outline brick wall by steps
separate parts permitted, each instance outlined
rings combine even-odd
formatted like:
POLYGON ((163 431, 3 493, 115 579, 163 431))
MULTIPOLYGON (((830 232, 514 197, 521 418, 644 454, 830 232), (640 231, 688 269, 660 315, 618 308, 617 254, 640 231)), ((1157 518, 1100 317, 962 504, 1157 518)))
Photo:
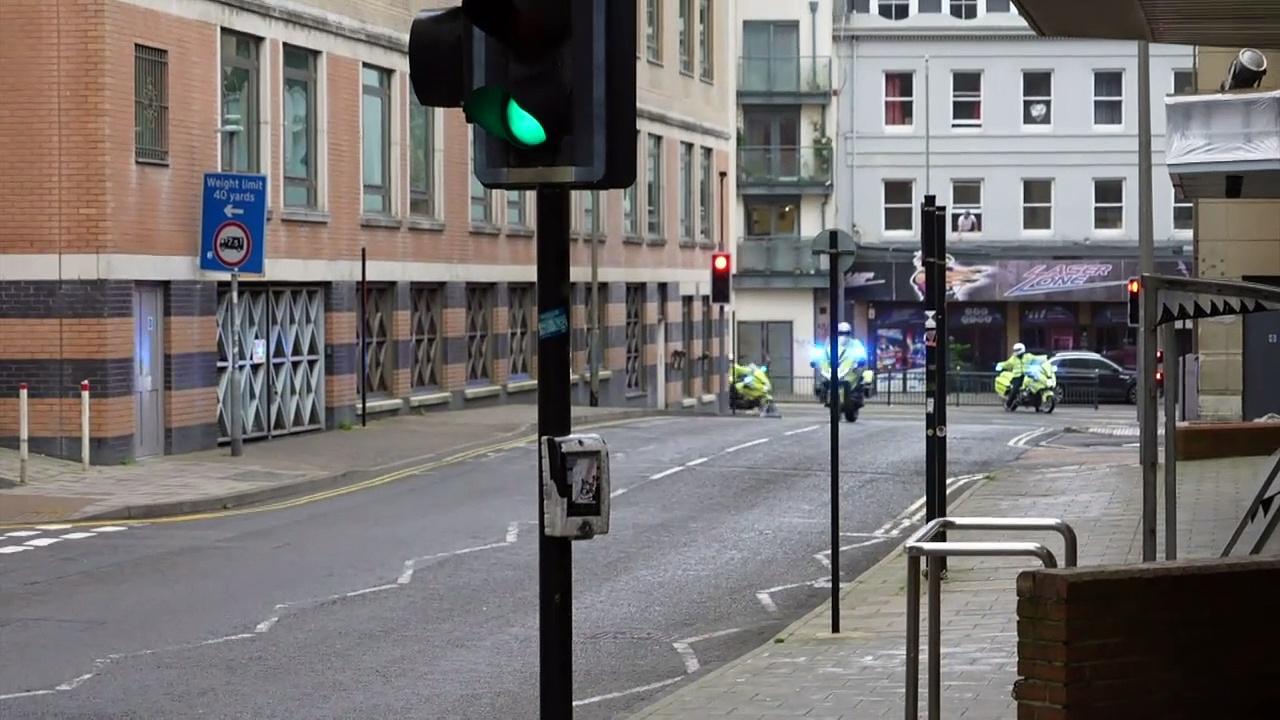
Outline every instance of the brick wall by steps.
POLYGON ((1280 609, 1280 560, 1218 559, 1153 563, 1142 565, 1027 571, 1018 576, 1018 680, 1014 688, 1019 720, 1172 719, 1246 719, 1275 717, 1280 703, 1280 655, 1275 644, 1273 626, 1280 609))

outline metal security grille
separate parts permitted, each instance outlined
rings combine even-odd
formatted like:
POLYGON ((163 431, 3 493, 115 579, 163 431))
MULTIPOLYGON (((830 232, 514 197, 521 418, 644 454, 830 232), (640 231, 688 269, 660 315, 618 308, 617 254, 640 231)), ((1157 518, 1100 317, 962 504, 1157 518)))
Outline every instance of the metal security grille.
POLYGON ((412 291, 411 325, 413 353, 412 378, 412 385, 417 388, 428 387, 436 387, 440 386, 439 364, 442 293, 439 287, 415 287, 412 291))
POLYGON ((466 291, 466 302, 467 372, 466 378, 469 383, 489 382, 492 378, 490 359, 490 334, 492 311, 492 288, 488 286, 467 286, 466 291))
POLYGON ((644 285, 628 285, 626 289, 625 308, 625 331, 626 353, 625 357, 626 391, 631 392, 642 392, 645 388, 644 346, 645 346, 643 315, 644 301, 644 285))
POLYGON ((712 306, 709 297, 704 296, 702 300, 702 311, 703 327, 701 348, 703 393, 711 393, 712 386, 714 363, 714 359, 711 353, 714 330, 712 314, 712 306))
POLYGON ((168 63, 166 50, 135 44, 135 159, 139 161, 164 163, 168 161, 168 114, 168 63))
POLYGON ((532 304, 532 288, 528 286, 511 286, 508 291, 509 327, 508 336, 510 348, 509 376, 515 378, 532 376, 532 359, 533 355, 530 331, 532 304))
POLYGON ((323 292, 318 288, 253 288, 241 291, 239 327, 232 328, 229 287, 219 287, 217 317, 218 424, 220 441, 228 441, 230 434, 229 394, 231 390, 230 360, 232 343, 238 344, 239 365, 242 371, 241 400, 243 436, 248 438, 280 435, 324 427, 324 359, 323 292))
POLYGON ((682 297, 681 325, 682 331, 682 350, 685 354, 681 369, 683 397, 693 397, 694 392, 693 385, 694 370, 692 365, 694 340, 693 297, 682 297))
POLYGON ((364 309, 364 349, 366 361, 366 373, 365 378, 366 388, 369 393, 390 393, 394 366, 394 357, 391 340, 392 336, 391 330, 394 309, 393 298, 393 289, 389 287, 369 288, 364 309))

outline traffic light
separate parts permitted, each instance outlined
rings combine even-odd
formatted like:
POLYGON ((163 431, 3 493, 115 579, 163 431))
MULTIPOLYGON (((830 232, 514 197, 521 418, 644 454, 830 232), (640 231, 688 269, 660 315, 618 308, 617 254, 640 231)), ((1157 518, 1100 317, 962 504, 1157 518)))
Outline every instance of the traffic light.
POLYGON ((1163 384, 1165 375, 1163 368, 1164 353, 1163 349, 1157 349, 1156 358, 1156 367, 1154 375, 1155 384, 1158 390, 1163 388, 1163 384))
POLYGON ((1140 311, 1141 305, 1140 300, 1141 282, 1139 278, 1131 278, 1127 281, 1128 319, 1128 327, 1138 327, 1140 324, 1140 311))
POLYGON ((717 252, 712 254, 711 291, 711 302, 725 305, 731 301, 731 284, 732 266, 730 253, 717 252))
POLYGON ((424 106, 463 108, 467 121, 476 126, 473 155, 476 176, 486 187, 522 189, 546 185, 583 189, 629 188, 636 175, 636 0, 462 0, 462 5, 444 10, 422 10, 413 22, 409 39, 410 76, 416 96, 424 106))

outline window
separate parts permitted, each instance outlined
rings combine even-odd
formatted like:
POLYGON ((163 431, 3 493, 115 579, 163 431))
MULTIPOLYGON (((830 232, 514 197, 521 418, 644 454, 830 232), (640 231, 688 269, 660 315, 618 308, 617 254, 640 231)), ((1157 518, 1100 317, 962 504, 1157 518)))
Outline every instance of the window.
POLYGON ((964 20, 969 20, 977 17, 978 5, 978 0, 951 0, 950 5, 950 13, 952 17, 964 20))
POLYGON ((224 30, 221 37, 222 99, 221 125, 225 128, 235 127, 240 129, 222 132, 222 156, 221 167, 224 172, 258 172, 260 167, 259 158, 259 54, 260 42, 258 38, 224 30))
POLYGON ((913 220, 914 216, 914 183, 910 180, 885 180, 883 184, 884 200, 884 232, 912 232, 914 228, 913 220))
POLYGON ((951 219, 951 228, 953 232, 961 235, 971 233, 981 233, 983 228, 983 210, 982 205, 983 185, 981 180, 953 180, 952 184, 951 219))
POLYGON ((692 20, 692 0, 678 0, 678 16, 677 20, 678 34, 678 47, 680 71, 689 74, 693 74, 693 50, 691 26, 692 20))
POLYGON ((914 72, 886 72, 884 76, 885 115, 884 122, 887 127, 912 127, 914 122, 913 108, 914 104, 913 90, 914 80, 914 72))
POLYGON ((363 210, 370 213, 391 214, 390 170, 391 166, 390 155, 390 71, 365 64, 362 70, 362 157, 364 193, 363 210))
POLYGON ((1045 179, 1023 179, 1022 184, 1023 205, 1022 218, 1022 230, 1027 231, 1050 231, 1052 227, 1053 203, 1053 181, 1045 179))
POLYGON ((1051 126, 1053 121, 1052 110, 1052 96, 1053 74, 1049 71, 1024 71, 1022 76, 1023 92, 1023 115, 1022 122, 1024 126, 1037 127, 1046 127, 1051 126))
POLYGON ((700 148, 699 219, 699 238, 706 243, 714 243, 714 208, 712 180, 714 171, 713 151, 709 148, 700 148))
POLYGON ((508 377, 515 379, 532 378, 535 339, 531 331, 534 304, 533 287, 528 285, 511 285, 508 290, 508 316, 509 320, 508 337, 510 352, 508 377))
POLYGON ((628 393, 644 393, 647 370, 645 363, 645 331, 644 320, 645 286, 641 284, 627 284, 625 292, 625 388, 628 393))
POLYGON ((982 123, 981 103, 982 99, 982 73, 973 71, 954 71, 952 75, 952 128, 966 128, 981 127, 982 123))
POLYGON ((878 0, 878 11, 880 16, 892 20, 902 20, 908 17, 910 9, 910 4, 909 0, 878 0))
POLYGON ((694 217, 693 148, 692 144, 681 142, 679 150, 679 212, 680 236, 682 240, 692 240, 694 236, 694 217))
POLYGON ((283 51, 284 66, 283 129, 284 204, 288 207, 316 208, 317 204, 316 99, 317 56, 315 52, 285 44, 283 51))
POLYGON ((602 231, 601 195, 599 191, 585 191, 581 193, 583 218, 582 231, 589 236, 601 235, 602 231))
POLYGON ((1195 74, 1193 70, 1185 69, 1175 69, 1173 72, 1173 85, 1172 92, 1176 95, 1196 94, 1195 74))
POLYGON ((525 228, 529 225, 527 216, 526 193, 523 191, 507 190, 506 195, 507 208, 506 211, 506 223, 508 227, 525 228))
POLYGON ((639 237, 639 231, 637 214, 638 196, 638 190, 637 183, 633 181, 633 184, 624 190, 622 195, 623 207, 623 230, 625 236, 632 237, 639 237))
POLYGON ((167 51, 135 44, 135 159, 140 162, 168 163, 168 100, 167 51))
POLYGON ((1173 229, 1177 232, 1191 232, 1194 228, 1194 206, 1192 201, 1178 198, 1176 189, 1174 189, 1173 204, 1173 229))
POLYGON ((422 217, 436 217, 435 203, 434 152, 435 110, 421 105, 415 98, 410 105, 410 215, 422 217))
POLYGON ((473 171, 470 184, 470 218, 472 223, 486 225, 493 224, 492 199, 492 192, 482 184, 476 176, 473 171))
POLYGON ((743 21, 742 28, 740 90, 752 92, 797 92, 801 89, 800 44, 800 24, 793 21, 743 21))
POLYGON ((657 239, 663 237, 662 193, 662 159, 663 141, 661 137, 656 135, 648 135, 646 173, 647 233, 649 237, 657 239))
POLYGON ((1111 231, 1123 230, 1124 225, 1124 181, 1120 179, 1094 180, 1094 230, 1111 231))
POLYGON ((662 0, 645 0, 645 46, 647 59, 652 62, 661 62, 661 8, 662 0))
POLYGON ((714 79, 713 42, 713 36, 714 22, 712 12, 711 0, 699 0, 699 33, 698 48, 701 80, 710 81, 714 79))
POLYGON ((441 375, 440 351, 442 344, 443 293, 439 286, 414 286, 411 291, 411 315, 412 349, 413 354, 411 371, 412 385, 416 388, 439 387, 441 375))
POLYGON ((1121 126, 1123 122, 1123 71, 1094 71, 1094 126, 1121 126))
POLYGON ((467 285, 466 290, 466 307, 465 320, 467 348, 466 379, 469 384, 486 384, 491 381, 490 346, 490 333, 492 313, 492 287, 485 285, 467 285))

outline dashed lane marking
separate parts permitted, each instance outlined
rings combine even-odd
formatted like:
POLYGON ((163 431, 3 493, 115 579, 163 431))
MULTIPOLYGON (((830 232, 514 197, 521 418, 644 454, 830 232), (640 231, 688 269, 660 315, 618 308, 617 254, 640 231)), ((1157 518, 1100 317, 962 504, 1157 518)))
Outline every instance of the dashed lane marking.
POLYGON ((55 535, 48 534, 69 528, 60 524, 33 526, 39 529, 14 530, 0 536, 0 555, 12 555, 26 551, 48 547, 66 540, 86 540, 126 530, 125 526, 109 526, 55 535))

